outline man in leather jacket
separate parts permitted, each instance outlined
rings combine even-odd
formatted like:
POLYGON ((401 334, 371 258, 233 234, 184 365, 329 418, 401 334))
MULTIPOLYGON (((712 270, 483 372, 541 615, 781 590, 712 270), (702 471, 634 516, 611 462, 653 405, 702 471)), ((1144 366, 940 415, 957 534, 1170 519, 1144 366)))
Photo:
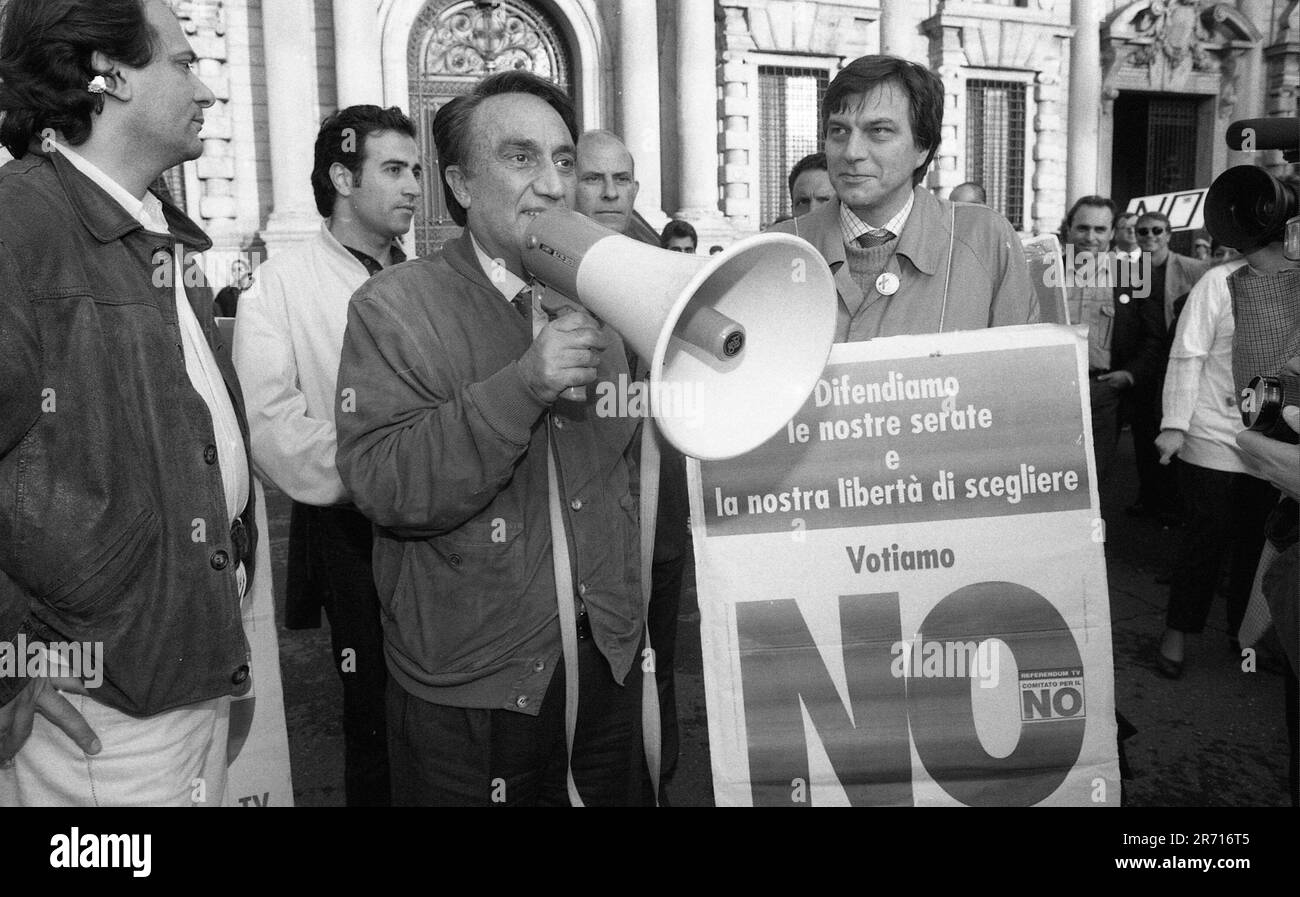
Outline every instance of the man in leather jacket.
POLYGON ((240 605, 254 557, 253 496, 242 398, 233 370, 216 351, 211 290, 186 287, 185 264, 211 242, 177 209, 148 190, 164 171, 200 155, 203 111, 215 98, 194 73, 195 54, 163 0, 10 0, 0 29, 0 140, 16 158, 0 170, 0 508, 0 804, 219 805, 224 798, 229 700, 252 686, 240 605))

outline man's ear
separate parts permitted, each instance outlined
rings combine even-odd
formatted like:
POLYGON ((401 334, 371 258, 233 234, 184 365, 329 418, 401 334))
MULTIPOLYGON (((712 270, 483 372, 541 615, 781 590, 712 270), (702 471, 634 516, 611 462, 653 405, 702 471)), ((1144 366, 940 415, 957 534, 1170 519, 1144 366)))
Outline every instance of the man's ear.
POLYGON ((632 189, 630 192, 630 204, 633 209, 635 208, 635 201, 639 191, 639 181, 634 180, 632 189))
POLYGON ((350 196, 355 185, 351 171, 343 163, 335 162, 330 166, 329 173, 330 180, 337 194, 345 197, 350 196))
POLYGON ((468 178, 463 168, 458 165, 449 165, 445 170, 445 179, 458 203, 467 210, 471 205, 470 195, 466 182, 468 178))
POLYGON ((124 75, 121 67, 115 64, 113 60, 100 51, 92 51, 91 66, 92 71, 103 77, 106 87, 105 94, 124 102, 130 101, 132 92, 132 80, 124 75))

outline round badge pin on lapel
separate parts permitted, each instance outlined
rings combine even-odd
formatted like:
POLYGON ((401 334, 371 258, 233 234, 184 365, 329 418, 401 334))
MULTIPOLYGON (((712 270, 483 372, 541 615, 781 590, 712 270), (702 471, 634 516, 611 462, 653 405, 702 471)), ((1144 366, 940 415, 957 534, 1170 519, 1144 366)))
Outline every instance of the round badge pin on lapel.
POLYGON ((883 296, 890 296, 897 292, 900 284, 899 279, 896 275, 891 272, 884 272, 878 276, 875 282, 875 289, 883 296))
POLYGON ((1125 293, 1121 293, 1118 298, 1118 301, 1122 304, 1127 304, 1130 302, 1130 298, 1129 294, 1125 293))

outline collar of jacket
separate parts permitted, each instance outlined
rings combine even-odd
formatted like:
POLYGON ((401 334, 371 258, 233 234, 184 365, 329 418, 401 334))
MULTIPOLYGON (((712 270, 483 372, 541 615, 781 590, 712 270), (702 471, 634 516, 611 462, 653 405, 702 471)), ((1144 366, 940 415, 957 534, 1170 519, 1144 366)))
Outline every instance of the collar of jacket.
MULTIPOLYGON (((443 245, 443 254, 450 266, 456 271, 477 285, 500 297, 501 293, 491 281, 479 262, 468 227, 464 227, 460 236, 454 240, 450 240, 443 245)), ((530 280, 526 271, 522 278, 526 283, 530 280)))
MULTIPOLYGON (((35 147, 30 152, 50 160, 62 186, 82 224, 101 243, 115 242, 134 230, 144 230, 143 225, 126 211, 122 206, 57 152, 46 153, 35 147)), ((165 198, 159 197, 172 237, 194 252, 203 252, 211 248, 212 242, 198 226, 165 198)))
MULTIPOLYGON (((940 201, 925 187, 914 187, 915 202, 899 238, 897 254, 907 258, 922 274, 933 275, 940 269, 947 254, 950 234, 947 216, 940 201)), ((846 263, 847 255, 840 223, 840 202, 836 197, 815 211, 794 221, 793 232, 812 243, 822 254, 832 271, 840 295, 862 301, 862 294, 846 263)))

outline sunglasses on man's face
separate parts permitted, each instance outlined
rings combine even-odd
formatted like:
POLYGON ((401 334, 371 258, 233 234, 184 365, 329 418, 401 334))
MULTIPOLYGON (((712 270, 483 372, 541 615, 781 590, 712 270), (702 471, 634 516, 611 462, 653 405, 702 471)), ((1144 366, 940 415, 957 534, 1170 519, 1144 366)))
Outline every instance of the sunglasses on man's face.
POLYGON ((1140 227, 1136 229, 1136 234, 1139 236, 1146 236, 1151 235, 1158 236, 1164 234, 1166 228, 1157 226, 1148 228, 1140 227))

